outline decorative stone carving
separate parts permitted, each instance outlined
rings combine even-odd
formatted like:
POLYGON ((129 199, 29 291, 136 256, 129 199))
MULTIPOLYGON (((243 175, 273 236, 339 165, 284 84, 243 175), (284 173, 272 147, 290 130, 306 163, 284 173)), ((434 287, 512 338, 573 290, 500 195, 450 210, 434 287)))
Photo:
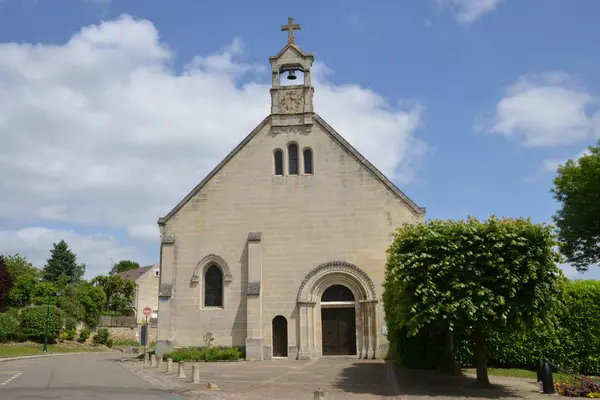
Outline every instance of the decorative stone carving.
POLYGON ((172 285, 170 284, 160 284, 159 289, 159 297, 171 297, 172 289, 172 285))
POLYGON ((175 242, 175 236, 173 235, 163 235, 161 239, 162 244, 174 244, 175 242))
POLYGON ((195 269, 191 279, 191 283, 197 283, 200 281, 200 277, 203 273, 205 268, 210 264, 214 264, 218 266, 221 270, 224 276, 224 280, 227 284, 232 281, 232 276, 228 265, 223 258, 215 254, 211 254, 204 257, 197 265, 195 269))
POLYGON ((302 90, 285 90, 280 93, 280 109, 285 113, 299 113, 303 112, 303 106, 304 96, 302 90))
POLYGON ((305 125, 301 126, 297 125, 290 125, 286 126, 273 126, 272 129, 273 134, 291 134, 310 133, 312 129, 313 128, 309 125, 305 125))
POLYGON ((260 293, 260 289, 261 283, 258 281, 254 282, 250 282, 248 283, 247 294, 250 295, 259 295, 260 293))

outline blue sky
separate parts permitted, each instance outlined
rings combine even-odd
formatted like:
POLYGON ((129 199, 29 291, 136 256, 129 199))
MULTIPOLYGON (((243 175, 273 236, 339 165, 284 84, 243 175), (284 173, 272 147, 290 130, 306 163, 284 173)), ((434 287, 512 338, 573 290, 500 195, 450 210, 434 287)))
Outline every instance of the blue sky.
MULTIPOLYGON (((550 193, 556 165, 580 154, 599 137, 600 53, 598 49, 600 3, 594 0, 528 0, 408 0, 396 2, 307 1, 289 8, 282 2, 90 0, 0 0, 0 133, 7 144, 0 151, 0 190, 9 194, 0 200, 0 235, 6 252, 20 251, 42 266, 52 242, 64 237, 88 266, 88 277, 109 270, 111 259, 133 258, 147 264, 158 261, 156 218, 165 214, 268 113, 268 59, 286 44, 286 35, 278 29, 291 16, 303 26, 296 43, 317 58, 316 111, 398 184, 418 204, 427 208, 427 218, 452 218, 500 216, 530 217, 537 222, 549 222, 557 207, 550 193), (201 114, 204 107, 215 107, 211 113, 201 114), (379 131, 369 131, 368 126, 384 127, 379 131), (164 194, 167 183, 172 193, 164 194)), ((600 269, 593 269, 582 277, 600 278, 600 269)))

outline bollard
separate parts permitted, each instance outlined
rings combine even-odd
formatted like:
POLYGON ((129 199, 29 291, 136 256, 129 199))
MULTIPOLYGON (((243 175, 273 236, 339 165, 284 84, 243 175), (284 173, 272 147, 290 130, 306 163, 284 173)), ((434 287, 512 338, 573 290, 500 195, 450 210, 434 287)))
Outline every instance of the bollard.
POLYGON ((168 360, 167 358, 167 363, 166 372, 172 372, 172 369, 173 361, 170 357, 168 360))
POLYGON ((537 382, 540 382, 541 380, 541 373, 544 362, 544 359, 542 358, 540 358, 538 363, 537 374, 537 382))
POLYGON ((158 356, 156 360, 157 362, 156 361, 156 366, 158 369, 162 368, 163 364, 163 357, 158 356))
POLYGON ((200 381, 200 372, 199 365, 193 365, 192 368, 192 383, 199 383, 200 381))
POLYGON ((314 391, 314 400, 323 400, 324 398, 324 391, 320 390, 314 391))
POLYGON ((178 376, 179 378, 183 378, 187 377, 185 375, 184 367, 185 369, 185 363, 184 361, 180 361, 179 364, 178 376))
POLYGON ((150 363, 149 362, 149 353, 144 353, 144 359, 143 363, 146 364, 150 363))
POLYGON ((150 357, 150 366, 152 367, 156 366, 156 355, 152 354, 150 357))
POLYGON ((552 372, 550 365, 544 360, 541 371, 541 377, 543 393, 546 394, 554 394, 555 392, 553 379, 552 372))

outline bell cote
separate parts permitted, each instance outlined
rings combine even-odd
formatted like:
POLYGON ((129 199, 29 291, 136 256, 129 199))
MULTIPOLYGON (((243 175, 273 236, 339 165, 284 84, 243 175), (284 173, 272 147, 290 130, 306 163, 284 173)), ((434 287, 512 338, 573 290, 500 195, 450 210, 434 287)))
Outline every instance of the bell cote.
POLYGON ((288 18, 288 25, 282 25, 280 30, 288 32, 288 43, 277 55, 269 58, 272 69, 272 86, 270 90, 272 103, 271 108, 273 133, 278 133, 291 130, 297 130, 301 129, 310 132, 312 124, 314 90, 311 78, 314 55, 304 52, 299 46, 295 44, 294 31, 301 29, 300 25, 293 22, 293 18, 288 18))

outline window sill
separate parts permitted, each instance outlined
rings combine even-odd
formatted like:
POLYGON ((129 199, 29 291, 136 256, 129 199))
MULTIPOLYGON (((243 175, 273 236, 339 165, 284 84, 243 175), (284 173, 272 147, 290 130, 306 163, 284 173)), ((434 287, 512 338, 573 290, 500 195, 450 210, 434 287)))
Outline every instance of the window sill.
POLYGON ((201 309, 199 310, 212 311, 217 311, 224 310, 224 307, 218 307, 220 306, 212 307, 207 307, 203 306, 199 308, 201 309))

